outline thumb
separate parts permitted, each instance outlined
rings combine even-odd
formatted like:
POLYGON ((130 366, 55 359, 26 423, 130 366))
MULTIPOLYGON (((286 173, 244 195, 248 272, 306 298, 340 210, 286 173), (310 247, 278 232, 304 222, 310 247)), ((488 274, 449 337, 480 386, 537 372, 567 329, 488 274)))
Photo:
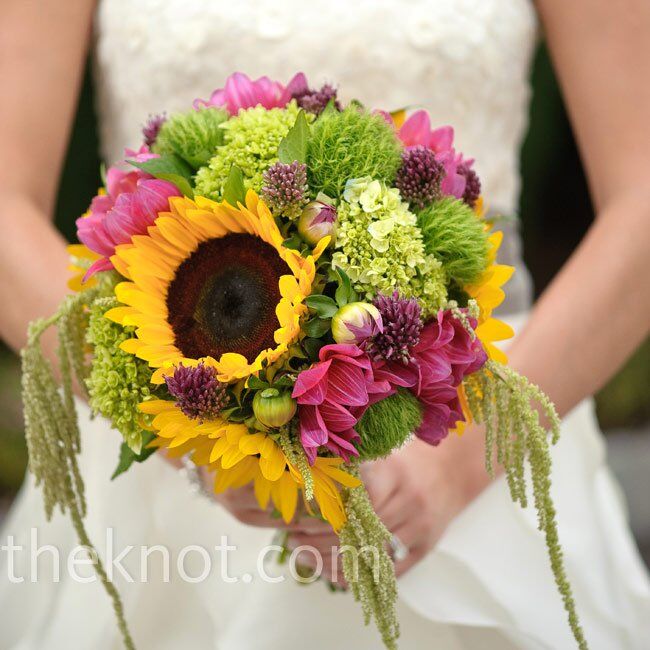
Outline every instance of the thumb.
POLYGON ((364 483, 373 504, 375 511, 382 509, 391 498, 397 489, 395 473, 390 470, 390 458, 366 463, 361 466, 361 472, 364 483))

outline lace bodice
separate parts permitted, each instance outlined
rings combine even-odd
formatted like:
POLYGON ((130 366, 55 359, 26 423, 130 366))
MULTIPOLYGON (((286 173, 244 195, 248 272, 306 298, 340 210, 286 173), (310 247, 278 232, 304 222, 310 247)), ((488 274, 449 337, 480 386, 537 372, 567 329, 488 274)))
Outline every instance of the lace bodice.
POLYGON ((141 141, 140 127, 153 112, 186 110, 195 97, 207 97, 232 71, 241 71, 255 77, 265 74, 286 82, 295 71, 303 70, 313 86, 329 80, 340 85, 342 99, 357 98, 370 107, 392 109, 413 105, 429 109, 434 125, 453 124, 458 149, 477 160, 475 167, 481 178, 485 200, 492 210, 512 214, 516 208, 519 187, 518 154, 527 119, 529 65, 536 34, 536 20, 531 0, 235 0, 101 0, 97 17, 96 69, 102 152, 108 163, 121 158, 124 146, 135 146, 141 141))

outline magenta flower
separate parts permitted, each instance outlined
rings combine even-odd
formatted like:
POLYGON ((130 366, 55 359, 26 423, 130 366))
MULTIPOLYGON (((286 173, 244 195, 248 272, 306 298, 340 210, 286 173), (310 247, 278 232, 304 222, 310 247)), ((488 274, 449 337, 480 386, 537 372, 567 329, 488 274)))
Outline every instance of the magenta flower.
POLYGON ((148 226, 153 224, 159 212, 169 210, 169 197, 181 195, 175 185, 168 181, 156 179, 140 171, 124 172, 113 166, 107 171, 106 186, 106 194, 98 195, 92 200, 89 212, 76 221, 78 239, 90 249, 103 257, 92 265, 84 276, 84 280, 99 271, 105 271, 114 268, 110 258, 114 254, 116 245, 130 242, 134 234, 146 234, 148 226))
POLYGON ((160 158, 160 155, 155 153, 151 152, 149 146, 145 143, 137 150, 126 148, 124 149, 125 160, 130 161, 134 161, 140 163, 146 162, 151 159, 160 158))
MULTIPOLYGON (((458 319, 454 317, 450 310, 440 310, 436 318, 428 322, 421 331, 418 343, 410 350, 411 360, 408 364, 392 361, 378 363, 375 368, 375 379, 387 381, 394 387, 408 388, 418 397, 423 408, 423 422, 415 434, 430 444, 438 444, 458 422, 464 419, 457 392, 458 387, 465 377, 479 370, 487 360, 487 356, 478 338, 473 339, 458 319)), ((472 328, 477 326, 476 320, 469 318, 472 328)))
POLYGON ((449 126, 445 126, 432 130, 428 112, 424 110, 418 110, 408 117, 398 130, 398 136, 402 142, 407 148, 422 145, 438 153, 452 150, 454 134, 453 127, 449 126))
POLYGON ((358 452, 353 442, 360 438, 354 427, 369 405, 392 393, 393 389, 387 381, 376 381, 370 360, 366 354, 354 344, 332 344, 321 348, 318 362, 299 374, 292 395, 297 400, 301 442, 309 461, 312 465, 319 448, 324 447, 334 454, 347 460, 358 452))
MULTIPOLYGON (((438 359, 443 355, 448 363, 455 387, 459 385, 465 377, 479 370, 488 359, 479 339, 470 335, 458 318, 454 317, 450 310, 440 310, 436 318, 428 322, 422 330, 419 343, 414 347, 414 353, 421 365, 436 364, 438 359)), ((477 325, 476 319, 468 318, 470 325, 475 329, 477 325)))
POLYGON ((413 112, 397 131, 398 136, 407 149, 423 145, 436 153, 436 161, 442 164, 445 173, 440 188, 443 195, 453 196, 460 199, 464 196, 467 180, 467 171, 473 163, 472 159, 464 160, 461 154, 456 153, 453 147, 454 131, 451 126, 445 126, 432 130, 429 115, 424 109, 413 112), (464 165, 463 169, 458 168, 464 165))
POLYGON ((237 72, 228 77, 224 87, 214 91, 208 100, 196 99, 193 105, 195 109, 208 106, 225 107, 230 115, 236 115, 240 109, 246 109, 260 105, 267 109, 276 108, 284 108, 289 102, 294 94, 299 93, 308 87, 306 78, 303 73, 296 74, 286 86, 265 76, 252 81, 245 73, 237 72))

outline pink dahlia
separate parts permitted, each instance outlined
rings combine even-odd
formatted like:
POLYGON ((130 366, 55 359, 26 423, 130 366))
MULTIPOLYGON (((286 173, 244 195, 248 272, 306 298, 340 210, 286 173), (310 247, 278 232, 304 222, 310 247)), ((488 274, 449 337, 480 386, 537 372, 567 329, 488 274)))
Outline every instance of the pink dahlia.
MULTIPOLYGON (((449 310, 440 310, 435 318, 425 324, 419 336, 419 341, 410 351, 411 361, 405 364, 398 361, 380 362, 375 368, 375 379, 387 381, 394 387, 408 388, 418 397, 423 408, 423 422, 415 434, 430 444, 438 444, 458 422, 464 419, 457 392, 458 387, 465 377, 479 370, 487 360, 487 356, 479 340, 471 337, 462 324, 449 310)), ((469 318, 472 329, 477 326, 476 320, 469 318)))
POLYGON ((371 361, 363 351, 353 344, 333 344, 322 347, 319 354, 319 362, 299 374, 292 395, 297 400, 301 441, 309 461, 313 463, 319 447, 324 446, 331 452, 347 460, 358 452, 353 442, 360 438, 354 427, 369 405, 391 393, 393 389, 387 381, 377 381, 374 376, 371 361))
POLYGON ((295 94, 299 94, 308 88, 306 77, 303 73, 296 74, 286 86, 265 76, 252 81, 245 73, 237 72, 228 77, 224 87, 214 91, 208 100, 196 99, 193 104, 195 109, 208 106, 225 107, 230 115, 236 115, 240 109, 246 109, 260 105, 267 109, 276 108, 284 108, 295 94))
POLYGON ((139 170, 128 172, 113 167, 108 170, 106 180, 106 193, 97 195, 92 201, 89 212, 76 221, 78 239, 90 249, 103 256, 88 269, 85 280, 96 272, 114 268, 110 258, 114 253, 117 245, 130 242, 133 235, 146 233, 149 226, 153 224, 159 212, 169 210, 169 197, 181 195, 175 185, 167 181, 157 179, 139 170))

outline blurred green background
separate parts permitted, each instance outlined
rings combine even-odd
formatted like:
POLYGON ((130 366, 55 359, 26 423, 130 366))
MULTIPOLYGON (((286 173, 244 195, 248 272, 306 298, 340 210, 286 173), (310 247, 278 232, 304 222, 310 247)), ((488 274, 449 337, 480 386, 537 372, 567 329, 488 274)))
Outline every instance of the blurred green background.
MULTIPOLYGON (((522 151, 523 190, 520 205, 526 260, 534 277, 537 294, 543 289, 574 249, 591 222, 592 210, 582 168, 547 52, 542 44, 537 53, 532 73, 533 92, 530 129, 522 151)), ((74 239, 74 221, 86 208, 100 183, 96 126, 93 108, 92 79, 87 71, 57 203, 57 225, 70 240, 74 239)), ((650 383, 650 344, 647 342, 597 397, 598 414, 602 427, 608 432, 615 430, 642 429, 650 425, 650 405, 647 394, 650 383)), ((0 348, 0 442, 0 500, 8 502, 22 481, 26 460, 21 413, 19 367, 16 357, 8 350, 0 348)))

